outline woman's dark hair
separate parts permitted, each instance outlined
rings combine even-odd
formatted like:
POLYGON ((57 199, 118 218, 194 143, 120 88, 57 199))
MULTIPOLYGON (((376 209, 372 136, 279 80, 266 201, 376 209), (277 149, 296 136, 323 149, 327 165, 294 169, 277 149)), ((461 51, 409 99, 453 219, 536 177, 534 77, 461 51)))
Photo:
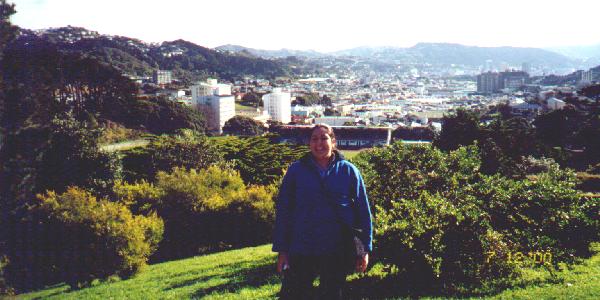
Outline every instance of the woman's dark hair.
POLYGON ((318 124, 316 124, 311 128, 310 133, 311 137, 315 130, 319 129, 317 128, 322 128, 326 130, 326 134, 330 137, 333 142, 333 149, 337 149, 336 140, 335 134, 332 127, 326 124, 320 123, 318 124))

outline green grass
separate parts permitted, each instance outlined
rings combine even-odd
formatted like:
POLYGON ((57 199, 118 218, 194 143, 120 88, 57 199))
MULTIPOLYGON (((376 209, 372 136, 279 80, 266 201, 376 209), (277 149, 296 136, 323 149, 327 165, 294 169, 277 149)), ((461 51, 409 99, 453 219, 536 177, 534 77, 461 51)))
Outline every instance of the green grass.
POLYGON ((237 102, 235 104, 235 111, 238 112, 244 112, 248 114, 257 114, 257 108, 253 106, 247 106, 237 102))
MULTIPOLYGON (((228 251, 202 256, 157 264, 149 266, 135 277, 125 280, 114 280, 110 282, 95 283, 91 287, 72 291, 65 285, 54 286, 40 291, 19 295, 18 299, 198 299, 274 299, 281 282, 274 269, 275 256, 270 250, 270 245, 261 246, 228 251)), ((524 270, 524 277, 516 283, 516 287, 502 291, 484 299, 600 299, 600 244, 595 244, 595 255, 579 264, 551 274, 542 268, 524 270)), ((416 295, 404 295, 399 298, 396 289, 398 282, 390 280, 383 265, 377 264, 365 275, 353 275, 349 277, 349 288, 360 298, 364 297, 398 299, 412 298, 416 295)), ((444 299, 444 297, 425 295, 424 299, 444 299)), ((478 297, 471 299, 482 299, 478 297)))
POLYGON ((274 270, 275 254, 270 251, 271 245, 255 247, 229 251, 191 258, 157 264, 149 266, 139 274, 132 278, 113 282, 98 283, 92 287, 71 291, 64 285, 56 286, 40 291, 22 295, 18 299, 189 299, 256 299, 273 298, 279 287, 279 279, 274 270))
POLYGON ((100 146, 100 149, 104 151, 110 152, 119 151, 123 151, 138 147, 143 147, 149 144, 150 140, 149 142, 147 139, 138 139, 134 140, 129 140, 112 144, 104 145, 100 146))
POLYGON ((340 150, 344 157, 349 160, 353 158, 359 154, 359 153, 370 149, 371 148, 363 148, 365 149, 355 150, 340 150))
POLYGON ((555 277, 551 276, 547 271, 540 269, 525 270, 524 279, 524 283, 529 285, 523 288, 513 288, 506 290, 495 296, 491 299, 583 299, 600 299, 600 245, 596 245, 595 251, 595 255, 579 264, 574 265, 569 268, 565 267, 565 271, 557 272, 555 277))

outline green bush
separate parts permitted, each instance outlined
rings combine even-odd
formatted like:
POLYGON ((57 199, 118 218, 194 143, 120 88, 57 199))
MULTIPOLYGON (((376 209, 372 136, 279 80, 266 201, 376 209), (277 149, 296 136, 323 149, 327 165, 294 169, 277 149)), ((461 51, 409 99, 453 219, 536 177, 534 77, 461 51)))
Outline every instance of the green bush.
POLYGON ((103 129, 98 141, 99 144, 110 144, 140 138, 143 134, 143 132, 139 130, 131 129, 125 127, 117 123, 107 122, 103 129))
POLYGON ((143 148, 137 148, 124 152, 124 156, 122 160, 124 178, 126 181, 133 182, 140 180, 153 181, 159 171, 169 172, 175 167, 179 167, 199 169, 203 169, 209 166, 222 162, 221 155, 214 145, 204 136, 196 132, 188 130, 181 130, 178 134, 170 136, 166 135, 162 135, 151 141, 149 145, 143 148))
POLYGON ((73 287, 89 283, 96 278, 105 279, 112 275, 129 276, 135 273, 143 267, 161 239, 163 231, 163 221, 154 214, 147 216, 134 216, 124 205, 108 201, 103 199, 99 200, 90 193, 79 188, 73 187, 61 194, 50 191, 43 195, 38 195, 38 203, 30 208, 28 220, 20 224, 20 233, 14 241, 9 268, 14 285, 19 290, 25 290, 52 283, 65 281, 73 287))
POLYGON ((5 295, 12 295, 14 294, 14 290, 8 285, 6 279, 5 280, 4 269, 5 267, 8 263, 8 259, 7 257, 3 255, 4 256, 0 256, 0 296, 5 295))
POLYGON ((285 144, 281 144, 270 141, 268 137, 262 137, 234 138, 222 139, 216 145, 220 152, 224 153, 224 159, 232 163, 233 167, 238 171, 246 184, 270 185, 280 179, 283 175, 289 164, 303 156, 308 150, 306 146, 296 146, 285 144))
POLYGON ((430 146, 406 146, 397 142, 393 146, 359 154, 354 160, 363 172, 370 198, 376 214, 375 231, 375 256, 385 262, 394 265, 408 274, 408 280, 413 280, 415 285, 430 286, 435 282, 443 283, 447 287, 458 287, 466 285, 478 285, 488 281, 498 282, 519 275, 518 268, 523 262, 509 259, 511 255, 518 252, 525 253, 540 251, 551 251, 553 264, 569 261, 576 256, 586 255, 591 241, 598 240, 599 225, 597 221, 598 201, 582 197, 575 187, 576 181, 573 173, 559 169, 555 163, 544 164, 543 172, 518 180, 496 175, 484 175, 480 173, 481 162, 476 146, 465 147, 446 153, 430 146))
POLYGON ((171 173, 159 172, 154 185, 143 181, 135 184, 120 183, 115 186, 115 193, 119 202, 125 204, 134 211, 145 214, 155 211, 165 222, 165 236, 154 259, 159 260, 190 256, 205 252, 224 248, 263 243, 269 241, 274 219, 273 196, 275 192, 275 186, 254 186, 246 187, 238 173, 232 170, 212 166, 199 171, 174 168, 171 173))

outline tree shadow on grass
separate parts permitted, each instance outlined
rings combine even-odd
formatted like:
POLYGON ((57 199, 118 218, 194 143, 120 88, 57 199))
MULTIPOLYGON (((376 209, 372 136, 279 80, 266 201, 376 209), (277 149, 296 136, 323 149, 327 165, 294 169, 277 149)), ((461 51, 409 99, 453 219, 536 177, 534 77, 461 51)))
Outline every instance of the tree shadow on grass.
POLYGON ((259 287, 266 284, 278 281, 274 262, 272 257, 267 257, 258 261, 245 261, 222 265, 220 268, 227 269, 227 272, 220 274, 212 274, 208 276, 203 276, 200 272, 196 278, 181 281, 164 289, 167 290, 182 288, 194 285, 216 279, 223 279, 225 283, 199 290, 192 294, 189 298, 199 298, 214 293, 231 292, 235 292, 247 287, 259 287))

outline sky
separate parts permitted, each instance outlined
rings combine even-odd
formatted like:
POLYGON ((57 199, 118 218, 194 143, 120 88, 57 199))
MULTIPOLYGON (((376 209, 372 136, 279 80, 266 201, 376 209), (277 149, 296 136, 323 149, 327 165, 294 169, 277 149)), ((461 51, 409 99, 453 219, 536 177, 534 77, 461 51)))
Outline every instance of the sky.
POLYGON ((101 0, 8 0, 16 5, 17 12, 10 20, 15 24, 26 29, 38 29, 71 25, 97 31, 102 34, 126 36, 149 42, 158 42, 182 39, 207 47, 234 44, 252 48, 274 50, 282 48, 328 52, 363 46, 386 46, 409 47, 421 42, 439 42, 488 47, 497 46, 530 47, 542 48, 562 46, 593 45, 600 43, 600 32, 597 17, 600 6, 599 0, 404 0, 218 0, 101 0))

